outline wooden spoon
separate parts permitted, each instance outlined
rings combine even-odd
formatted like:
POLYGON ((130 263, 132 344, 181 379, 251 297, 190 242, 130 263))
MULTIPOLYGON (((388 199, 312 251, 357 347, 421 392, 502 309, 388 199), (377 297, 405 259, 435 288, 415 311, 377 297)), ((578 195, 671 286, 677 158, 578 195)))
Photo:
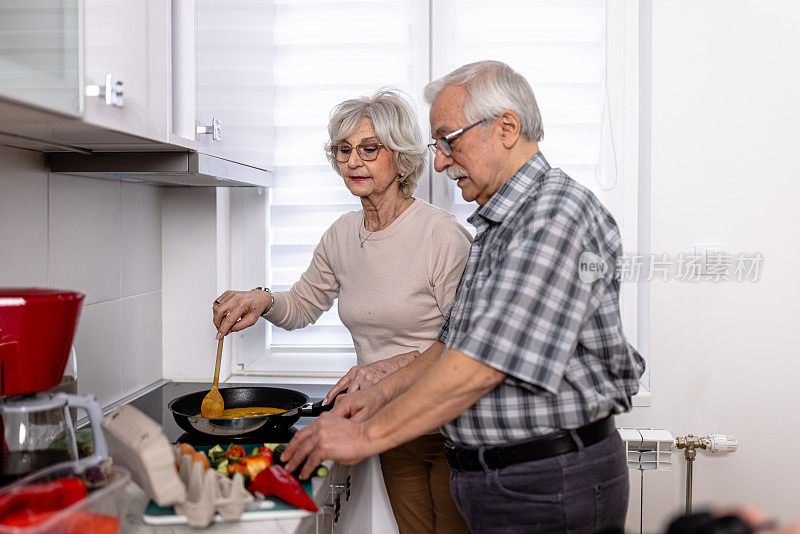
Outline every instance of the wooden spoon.
POLYGON ((206 418, 218 418, 223 415, 224 407, 224 401, 218 389, 218 383, 223 343, 223 337, 218 342, 216 362, 213 385, 212 389, 204 398, 201 405, 201 415, 206 418))

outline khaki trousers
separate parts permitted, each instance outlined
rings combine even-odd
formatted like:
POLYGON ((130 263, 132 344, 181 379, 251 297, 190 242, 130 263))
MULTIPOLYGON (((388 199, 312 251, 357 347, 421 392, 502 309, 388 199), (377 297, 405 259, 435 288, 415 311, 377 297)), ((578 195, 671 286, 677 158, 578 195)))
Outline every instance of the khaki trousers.
POLYGON ((463 534, 469 531, 453 500, 450 489, 450 469, 445 458, 444 438, 440 433, 422 436, 380 455, 380 460, 384 481, 400 534, 463 534))

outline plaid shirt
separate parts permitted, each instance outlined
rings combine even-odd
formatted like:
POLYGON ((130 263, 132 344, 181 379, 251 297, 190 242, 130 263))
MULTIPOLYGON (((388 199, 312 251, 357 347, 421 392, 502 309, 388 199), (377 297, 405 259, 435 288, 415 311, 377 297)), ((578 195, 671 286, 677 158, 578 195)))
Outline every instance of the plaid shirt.
POLYGON ((447 439, 458 446, 496 445, 527 439, 563 429, 575 429, 611 414, 629 410, 645 364, 640 354, 628 344, 622 330, 619 308, 619 282, 615 276, 615 266, 622 253, 620 234, 612 216, 589 190, 575 182, 559 169, 552 169, 539 152, 468 219, 478 230, 452 306, 438 335, 443 344, 508 375, 500 384, 440 430, 447 439))

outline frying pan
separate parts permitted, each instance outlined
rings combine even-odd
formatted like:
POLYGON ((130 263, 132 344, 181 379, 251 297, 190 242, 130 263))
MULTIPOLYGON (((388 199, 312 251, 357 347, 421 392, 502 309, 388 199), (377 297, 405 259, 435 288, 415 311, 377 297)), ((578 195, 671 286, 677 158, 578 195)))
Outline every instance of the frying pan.
POLYGON ((333 408, 333 402, 323 406, 321 400, 312 404, 304 393, 294 390, 271 387, 231 387, 219 389, 226 408, 267 407, 283 409, 284 412, 269 415, 254 417, 224 418, 206 418, 199 416, 202 401, 209 390, 196 392, 173 399, 168 406, 177 424, 184 430, 191 433, 199 433, 211 436, 246 436, 268 430, 277 430, 289 428, 301 417, 315 417, 333 408))

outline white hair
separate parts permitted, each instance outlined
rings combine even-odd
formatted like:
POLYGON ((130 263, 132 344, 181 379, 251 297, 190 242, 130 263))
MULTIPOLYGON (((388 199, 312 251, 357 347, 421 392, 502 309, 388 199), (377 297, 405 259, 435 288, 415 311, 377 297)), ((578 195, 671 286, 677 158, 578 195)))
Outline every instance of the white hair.
POLYGON ((464 86, 468 94, 463 111, 465 118, 469 123, 499 115, 504 109, 510 109, 516 112, 520 119, 521 133, 528 141, 541 141, 543 137, 543 129, 541 115, 532 89, 526 79, 503 62, 487 60, 464 65, 441 78, 429 83, 424 89, 424 96, 427 102, 432 104, 446 87, 459 85, 464 86))
POLYGON ((341 176, 339 165, 329 147, 344 140, 357 130, 362 118, 369 118, 379 141, 393 152, 395 165, 399 175, 398 184, 403 195, 407 198, 413 194, 420 176, 426 167, 427 159, 427 150, 422 138, 413 104, 396 89, 388 88, 377 91, 374 95, 347 100, 336 106, 331 113, 328 126, 329 142, 325 152, 334 170, 341 176))

